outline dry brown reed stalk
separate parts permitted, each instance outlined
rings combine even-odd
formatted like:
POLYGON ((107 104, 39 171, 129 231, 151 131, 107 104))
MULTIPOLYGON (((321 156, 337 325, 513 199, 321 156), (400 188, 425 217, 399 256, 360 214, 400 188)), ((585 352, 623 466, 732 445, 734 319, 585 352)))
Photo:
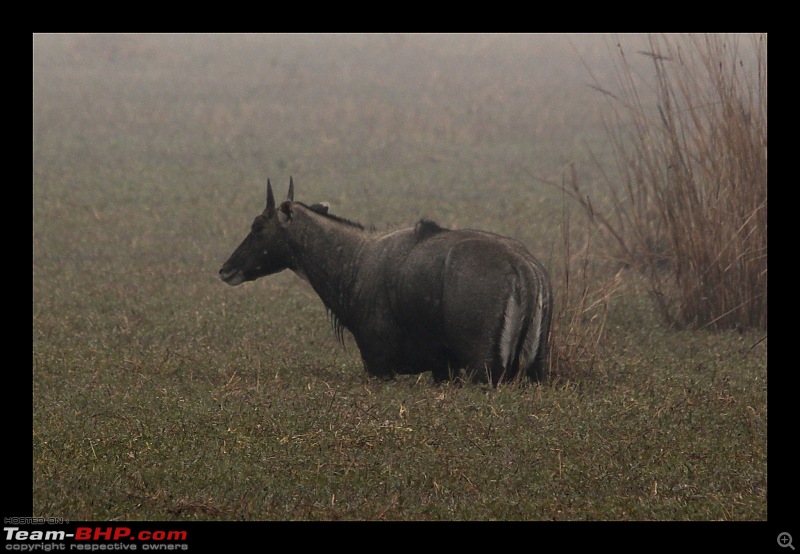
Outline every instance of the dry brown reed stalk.
POLYGON ((613 92, 592 76, 592 87, 606 95, 610 108, 605 130, 614 154, 618 176, 602 172, 608 201, 593 203, 574 179, 568 191, 579 202, 621 261, 645 275, 659 310, 671 326, 697 328, 767 328, 767 131, 766 36, 711 35, 675 36, 651 35, 646 50, 637 51, 637 60, 630 59, 624 47, 617 41, 613 92), (641 68, 641 55, 649 62, 641 68))
MULTIPOLYGON (((568 380, 593 373, 598 369, 597 362, 602 353, 603 340, 606 335, 606 324, 610 301, 618 292, 621 282, 621 271, 610 276, 603 264, 590 257, 593 247, 590 231, 586 230, 579 243, 581 247, 574 249, 575 239, 571 226, 567 201, 564 197, 560 227, 563 249, 560 265, 556 265, 552 270, 555 287, 555 309, 551 333, 549 364, 550 378, 568 380)), ((574 167, 570 166, 570 178, 575 181, 574 167)), ((566 190, 562 183, 561 190, 566 190)))

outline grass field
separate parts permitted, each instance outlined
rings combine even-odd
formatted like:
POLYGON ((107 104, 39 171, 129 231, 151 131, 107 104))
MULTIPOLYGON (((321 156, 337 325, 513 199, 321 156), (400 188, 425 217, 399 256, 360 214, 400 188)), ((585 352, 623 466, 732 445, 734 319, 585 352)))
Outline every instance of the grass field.
POLYGON ((558 181, 566 164, 574 163, 584 188, 598 178, 592 156, 605 160, 601 98, 590 88, 580 56, 601 76, 606 69, 603 37, 525 36, 356 36, 36 35, 34 41, 33 320, 33 515, 85 520, 765 520, 767 516, 767 363, 763 332, 674 331, 665 327, 634 279, 626 274, 608 313, 608 334, 593 365, 535 386, 434 385, 429 374, 386 382, 366 378, 353 340, 338 346, 322 305, 309 286, 288 272, 234 288, 221 283, 216 273, 263 208, 268 176, 282 199, 292 174, 298 201, 330 201, 332 213, 389 231, 427 216, 447 226, 480 228, 519 238, 553 270, 561 259, 564 195, 541 180, 558 181))

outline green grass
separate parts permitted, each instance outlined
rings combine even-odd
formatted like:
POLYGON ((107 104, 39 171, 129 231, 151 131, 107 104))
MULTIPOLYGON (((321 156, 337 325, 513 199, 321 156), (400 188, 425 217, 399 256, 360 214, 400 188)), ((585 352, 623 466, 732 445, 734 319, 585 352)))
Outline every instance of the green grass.
POLYGON ((596 142, 603 128, 574 51, 561 37, 478 37, 462 46, 460 37, 420 37, 395 43, 384 37, 179 37, 37 36, 34 43, 33 515, 73 519, 374 520, 766 520, 766 343, 757 335, 666 330, 631 278, 608 313, 608 335, 593 366, 536 386, 434 385, 429 375, 382 382, 365 377, 353 340, 338 346, 321 303, 307 285, 288 273, 233 288, 218 280, 216 272, 262 209, 267 176, 281 194, 292 173, 299 201, 329 200, 332 212, 387 230, 428 216, 448 225, 484 228, 520 238, 552 268, 559 262, 562 198, 554 188, 538 186, 529 175, 558 176, 566 160, 586 160, 581 144, 596 142))
MULTIPOLYGON (((385 383, 364 378, 355 358, 330 351, 327 343, 269 349, 248 332, 229 350, 213 345, 171 345, 134 355, 122 353, 74 360, 74 353, 60 354, 71 362, 37 353, 35 403, 36 511, 42 515, 67 514, 76 519, 202 518, 249 519, 765 519, 766 469, 766 368, 748 361, 748 341, 739 336, 686 335, 678 352, 667 352, 663 344, 676 338, 657 330, 652 336, 615 345, 620 352, 599 378, 526 387, 433 386, 428 376, 385 383)), ((298 327, 316 328, 312 335, 323 336, 315 322, 321 313, 295 319, 298 327)))

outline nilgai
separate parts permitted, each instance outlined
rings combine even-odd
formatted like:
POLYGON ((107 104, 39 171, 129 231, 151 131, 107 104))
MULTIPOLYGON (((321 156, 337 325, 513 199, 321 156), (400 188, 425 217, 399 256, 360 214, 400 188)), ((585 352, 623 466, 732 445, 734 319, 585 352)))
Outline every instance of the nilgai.
POLYGON ((437 382, 464 375, 474 381, 495 384, 521 376, 520 369, 532 380, 540 380, 546 375, 549 331, 553 312, 551 283, 544 267, 519 241, 488 232, 473 230, 448 230, 425 218, 414 226, 386 234, 371 232, 361 225, 328 213, 328 204, 307 205, 293 200, 294 185, 291 179, 287 199, 277 206, 268 180, 265 210, 253 220, 250 232, 218 272, 222 280, 233 286, 288 269, 310 283, 328 310, 340 340, 343 327, 352 333, 368 374, 381 377, 430 371, 437 382))

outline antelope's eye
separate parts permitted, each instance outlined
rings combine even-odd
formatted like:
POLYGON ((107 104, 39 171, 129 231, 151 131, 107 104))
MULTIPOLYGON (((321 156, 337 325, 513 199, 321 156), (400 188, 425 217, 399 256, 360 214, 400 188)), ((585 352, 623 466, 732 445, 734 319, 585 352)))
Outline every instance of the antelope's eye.
POLYGON ((259 216, 254 221, 251 227, 251 232, 256 233, 260 232, 263 228, 264 227, 263 223, 263 219, 259 216))

